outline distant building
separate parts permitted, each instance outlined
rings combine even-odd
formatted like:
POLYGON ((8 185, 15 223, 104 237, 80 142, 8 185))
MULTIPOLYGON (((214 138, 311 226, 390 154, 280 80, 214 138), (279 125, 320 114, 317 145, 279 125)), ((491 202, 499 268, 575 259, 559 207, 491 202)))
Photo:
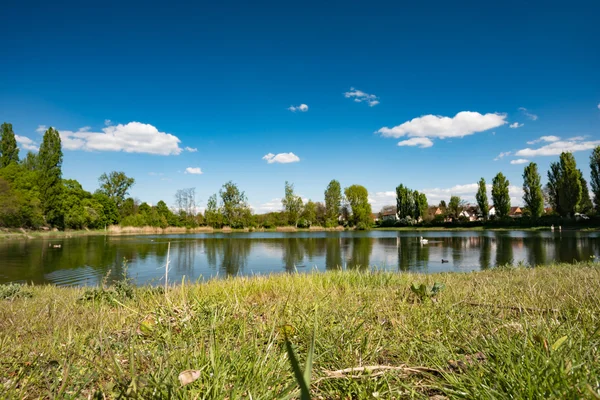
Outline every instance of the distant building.
POLYGON ((509 213, 509 217, 515 218, 519 218, 523 216, 522 210, 520 207, 516 206, 517 207, 511 207, 509 213))
POLYGON ((395 206, 387 206, 383 207, 380 213, 381 222, 382 221, 396 221, 398 220, 398 216, 397 211, 395 206))

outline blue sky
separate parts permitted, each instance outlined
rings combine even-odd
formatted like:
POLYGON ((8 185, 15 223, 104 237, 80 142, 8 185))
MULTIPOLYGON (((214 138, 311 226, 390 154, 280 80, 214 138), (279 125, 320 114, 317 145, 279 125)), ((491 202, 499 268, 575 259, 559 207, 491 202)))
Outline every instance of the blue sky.
POLYGON ((161 199, 172 205, 176 189, 195 187, 200 205, 227 180, 237 182, 257 212, 280 209, 285 180, 289 180, 303 197, 321 201, 328 181, 335 178, 344 186, 361 183, 370 191, 374 210, 394 202, 393 189, 401 183, 426 192, 432 204, 456 194, 472 200, 474 184, 481 176, 490 182, 500 170, 512 181, 514 202, 520 202, 523 164, 519 160, 536 161, 544 175, 561 150, 573 150, 580 168, 589 176, 589 150, 600 143, 600 46, 597 28, 599 2, 503 2, 500 6, 482 2, 403 4, 399 2, 246 2, 103 2, 91 7, 81 2, 42 3, 10 1, 2 6, 3 26, 0 41, 4 59, 0 64, 0 120, 12 122, 23 149, 39 146, 41 126, 53 126, 62 133, 64 149, 63 176, 79 180, 87 190, 95 191, 99 174, 120 169, 137 180, 130 194, 152 204, 161 199))

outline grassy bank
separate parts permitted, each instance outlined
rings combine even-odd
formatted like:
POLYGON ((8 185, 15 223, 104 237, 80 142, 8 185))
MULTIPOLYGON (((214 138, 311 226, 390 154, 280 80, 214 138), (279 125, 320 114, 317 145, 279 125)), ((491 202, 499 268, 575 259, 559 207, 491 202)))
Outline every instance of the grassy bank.
POLYGON ((51 287, 23 287, 18 294, 4 289, 5 300, 0 300, 0 398, 114 398, 126 395, 139 398, 225 398, 282 399, 288 387, 297 388, 283 337, 287 332, 302 365, 314 332, 315 340, 311 389, 312 398, 455 398, 598 398, 600 391, 600 269, 595 263, 523 269, 503 269, 465 274, 441 274, 433 275, 347 272, 232 279, 170 288, 167 296, 158 289, 129 287, 126 283, 110 290, 51 287), (446 286, 434 297, 416 295, 410 288, 412 283, 433 285, 436 281, 446 286), (183 388, 178 380, 180 372, 193 369, 198 379, 183 388), (346 367, 377 367, 347 372, 346 367))

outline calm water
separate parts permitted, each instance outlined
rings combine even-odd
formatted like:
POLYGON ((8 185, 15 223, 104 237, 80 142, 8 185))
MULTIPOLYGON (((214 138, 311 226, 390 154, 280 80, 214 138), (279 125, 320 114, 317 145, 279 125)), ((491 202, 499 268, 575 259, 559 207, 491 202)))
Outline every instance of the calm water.
POLYGON ((139 236, 94 236, 52 240, 42 239, 0 242, 0 283, 14 282, 51 283, 59 285, 96 285, 107 275, 111 280, 123 276, 123 258, 129 260, 128 275, 140 284, 161 284, 167 253, 167 243, 171 242, 171 264, 169 278, 171 282, 181 281, 184 275, 188 281, 220 276, 264 274, 298 271, 365 268, 371 266, 394 271, 416 271, 429 273, 443 271, 468 271, 490 268, 500 264, 524 262, 530 265, 538 265, 555 261, 568 262, 587 260, 592 256, 600 257, 600 232, 468 232, 410 232, 374 231, 370 232, 253 233, 139 236), (429 240, 429 244, 421 245, 417 239, 421 235, 429 240), (62 248, 49 247, 60 243, 62 248))

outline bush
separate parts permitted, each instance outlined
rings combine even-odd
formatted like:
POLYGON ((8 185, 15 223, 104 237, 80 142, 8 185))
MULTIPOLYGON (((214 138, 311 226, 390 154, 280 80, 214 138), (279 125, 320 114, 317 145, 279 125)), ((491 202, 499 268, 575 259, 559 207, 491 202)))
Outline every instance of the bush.
POLYGON ((298 221, 297 226, 299 228, 310 228, 310 222, 303 218, 302 218, 298 221))
POLYGON ((356 225, 355 230, 369 230, 369 226, 365 223, 364 222, 360 222, 356 225))

